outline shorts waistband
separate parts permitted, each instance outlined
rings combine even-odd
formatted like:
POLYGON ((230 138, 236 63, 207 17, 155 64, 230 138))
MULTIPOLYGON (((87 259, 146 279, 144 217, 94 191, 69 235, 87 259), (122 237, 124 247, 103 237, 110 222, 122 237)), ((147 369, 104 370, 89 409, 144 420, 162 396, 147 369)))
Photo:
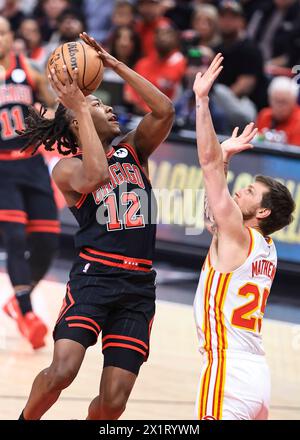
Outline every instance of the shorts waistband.
POLYGON ((152 260, 141 259, 115 254, 104 252, 90 248, 84 248, 80 250, 79 256, 85 260, 98 262, 105 265, 122 268, 128 270, 148 272, 152 271, 152 260))
POLYGON ((0 150, 0 160, 16 160, 27 159, 33 157, 32 153, 30 152, 24 151, 26 152, 22 152, 19 150, 0 150))

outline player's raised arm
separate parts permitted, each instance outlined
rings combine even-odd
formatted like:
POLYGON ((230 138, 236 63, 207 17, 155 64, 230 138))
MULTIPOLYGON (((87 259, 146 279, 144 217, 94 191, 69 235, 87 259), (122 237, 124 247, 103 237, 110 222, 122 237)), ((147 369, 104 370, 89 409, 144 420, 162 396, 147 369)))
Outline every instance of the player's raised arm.
POLYGON ((107 159, 103 147, 96 130, 85 98, 77 84, 77 78, 78 74, 77 70, 74 71, 72 84, 67 75, 66 66, 64 66, 64 84, 58 80, 53 68, 49 77, 52 86, 58 97, 58 99, 64 106, 72 111, 74 115, 74 120, 78 126, 79 137, 82 150, 82 161, 76 158, 60 161, 53 170, 53 177, 59 187, 63 192, 74 191, 80 193, 89 193, 95 190, 101 185, 109 182, 109 175, 107 159))
MULTIPOLYGON (((225 177, 227 178, 228 171, 231 158, 235 155, 243 151, 253 148, 253 144, 249 143, 256 134, 258 130, 255 126, 254 122, 250 122, 252 123, 247 124, 244 129, 240 135, 238 135, 239 127, 235 127, 232 133, 231 137, 222 142, 221 146, 222 150, 224 171, 225 177)), ((210 233, 214 233, 215 227, 215 223, 212 212, 208 202, 207 196, 205 195, 204 203, 205 223, 206 228, 210 233)))
POLYGON ((127 135, 126 141, 135 147, 142 163, 146 164, 148 158, 151 154, 167 137, 171 129, 174 118, 174 108, 171 100, 167 97, 152 84, 147 80, 130 68, 107 53, 94 39, 84 33, 80 35, 84 42, 92 47, 96 50, 101 58, 105 67, 110 67, 131 86, 132 86, 150 108, 151 112, 146 114, 136 129, 127 135))
MULTIPOLYGON (((198 73, 194 83, 194 90, 196 97, 196 122, 197 144, 199 160, 203 173, 208 203, 219 233, 224 233, 236 240, 244 240, 245 236, 247 237, 243 223, 243 219, 241 211, 232 198, 229 192, 224 171, 224 161, 222 149, 215 132, 212 121, 209 109, 209 99, 208 95, 211 88, 221 71, 223 58, 221 54, 217 54, 208 69, 204 74, 198 73)), ((243 138, 243 142, 247 145, 253 137, 255 133, 251 130, 248 135, 243 138)))

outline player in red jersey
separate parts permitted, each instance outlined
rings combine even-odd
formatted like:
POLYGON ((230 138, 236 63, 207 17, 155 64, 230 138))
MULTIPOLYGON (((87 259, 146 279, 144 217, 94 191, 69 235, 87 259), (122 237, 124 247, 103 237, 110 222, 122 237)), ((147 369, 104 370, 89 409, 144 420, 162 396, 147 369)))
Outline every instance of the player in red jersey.
POLYGON ((53 170, 53 178, 62 192, 68 205, 78 221, 80 228, 75 238, 78 255, 71 271, 66 294, 53 334, 55 342, 53 360, 50 366, 38 374, 33 384, 29 399, 21 415, 20 419, 39 419, 57 400, 62 390, 70 385, 78 373, 87 348, 97 342, 98 335, 102 330, 102 347, 104 362, 99 393, 89 406, 88 419, 118 419, 123 412, 141 366, 149 355, 149 340, 155 309, 155 272, 152 268, 156 226, 151 214, 155 213, 156 204, 151 194, 147 159, 169 134, 173 122, 174 110, 171 101, 149 82, 106 52, 86 35, 82 38, 97 50, 105 66, 111 68, 140 94, 151 110, 142 120, 136 129, 127 134, 115 147, 111 147, 112 140, 120 134, 120 128, 112 109, 93 96, 84 97, 77 85, 77 74, 75 70, 71 85, 65 71, 65 85, 59 82, 53 71, 50 79, 60 102, 54 119, 46 121, 42 116, 32 112, 24 134, 35 140, 36 149, 43 143, 46 149, 51 149, 55 143, 67 154, 81 150, 82 156, 62 159, 53 170))

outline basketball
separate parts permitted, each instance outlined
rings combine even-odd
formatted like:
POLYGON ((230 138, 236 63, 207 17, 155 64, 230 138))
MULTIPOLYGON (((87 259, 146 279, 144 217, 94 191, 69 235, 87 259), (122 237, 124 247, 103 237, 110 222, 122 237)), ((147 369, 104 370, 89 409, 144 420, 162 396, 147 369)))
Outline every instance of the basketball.
POLYGON ((51 73, 50 69, 54 69, 57 76, 60 81, 63 82, 63 65, 66 65, 69 76, 72 77, 72 71, 76 68, 78 68, 78 85, 82 92, 86 96, 94 92, 99 86, 103 78, 103 74, 104 70, 102 61, 95 50, 86 44, 80 41, 76 42, 70 42, 62 44, 54 50, 49 59, 47 65, 47 72, 51 73))

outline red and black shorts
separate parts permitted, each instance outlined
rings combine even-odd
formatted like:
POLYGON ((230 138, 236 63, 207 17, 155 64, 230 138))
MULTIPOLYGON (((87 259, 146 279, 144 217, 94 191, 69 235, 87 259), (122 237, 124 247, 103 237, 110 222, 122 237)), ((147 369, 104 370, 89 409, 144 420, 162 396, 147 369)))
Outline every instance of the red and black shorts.
POLYGON ((147 360, 149 353, 150 334, 155 312, 155 282, 156 272, 152 270, 148 272, 126 270, 121 268, 108 266, 97 262, 89 262, 78 255, 71 271, 66 293, 53 334, 54 340, 65 339, 75 340, 86 348, 97 343, 100 332, 102 332, 102 350, 104 357, 104 366, 115 366, 132 372, 137 375, 142 364, 147 360))
POLYGON ((25 228, 27 233, 40 232, 52 233, 56 234, 60 232, 57 209, 54 198, 48 168, 45 163, 44 158, 39 154, 35 156, 24 159, 9 160, 10 156, 3 153, 0 149, 0 229, 2 222, 21 225, 25 228), (3 159, 7 156, 7 160, 3 159))

